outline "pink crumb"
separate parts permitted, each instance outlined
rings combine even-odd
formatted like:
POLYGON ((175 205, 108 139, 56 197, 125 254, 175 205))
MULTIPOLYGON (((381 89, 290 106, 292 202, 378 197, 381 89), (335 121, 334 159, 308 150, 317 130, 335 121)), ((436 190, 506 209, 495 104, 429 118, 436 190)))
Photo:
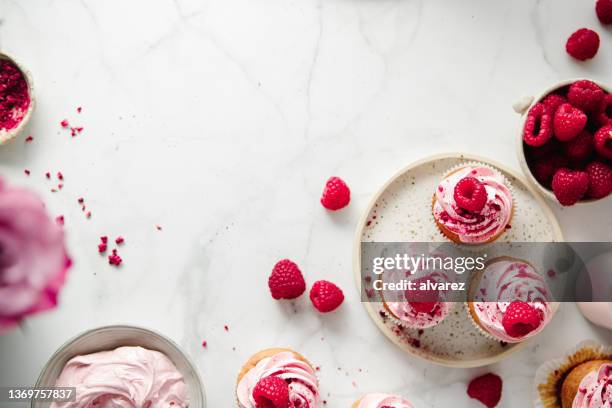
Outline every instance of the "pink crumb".
POLYGON ((55 220, 58 225, 63 226, 65 222, 64 217, 63 215, 58 215, 60 216, 57 216, 55 220))
POLYGON ((224 325, 224 330, 227 332, 229 332, 229 326, 228 325, 224 325))
POLYGON ((79 204, 83 204, 84 202, 84 198, 80 197, 81 198, 77 198, 79 199, 77 200, 79 204))
POLYGON ((207 348, 207 342, 205 339, 202 343, 202 347, 205 348, 207 348))
POLYGON ((58 172, 57 174, 57 178, 60 180, 63 180, 64 178, 62 172, 58 172))
POLYGON ((80 107, 77 107, 77 113, 81 113, 82 111, 82 107, 78 106, 80 107))
POLYGON ((119 245, 124 243, 125 240, 124 239, 122 236, 118 236, 115 241, 115 243, 119 245))
POLYGON ((86 218, 89 218, 87 219, 91 218, 91 211, 88 211, 86 214, 86 218))
POLYGON ((25 168, 24 173, 29 176, 30 174, 31 173, 29 169, 26 169, 25 168))
POLYGON ((113 248, 112 253, 112 254, 108 256, 109 265, 118 266, 122 263, 122 261, 121 257, 117 254, 117 250, 113 248))
POLYGON ((65 128, 69 126, 69 123, 67 119, 65 119, 61 121, 60 124, 62 128, 65 128))
POLYGON ((25 140, 26 143, 32 142, 33 140, 33 138, 30 134, 25 140))
POLYGON ((105 243, 100 243, 98 246, 98 251, 99 253, 103 253, 106 252, 107 248, 107 244, 105 243))
POLYGON ((101 242, 106 244, 108 241, 108 237, 106 236, 101 236, 100 238, 101 242))
POLYGON ((46 172, 45 175, 46 178, 49 179, 50 179, 50 176, 51 178, 50 172, 46 172))
POLYGON ((159 225, 156 225, 156 229, 159 231, 163 230, 161 229, 163 228, 159 225))

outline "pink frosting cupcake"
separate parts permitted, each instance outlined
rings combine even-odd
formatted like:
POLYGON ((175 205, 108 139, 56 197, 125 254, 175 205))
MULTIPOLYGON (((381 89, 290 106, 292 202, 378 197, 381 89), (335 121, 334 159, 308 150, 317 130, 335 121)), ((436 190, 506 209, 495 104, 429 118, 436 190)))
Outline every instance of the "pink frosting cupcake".
MULTIPOLYGON (((441 301, 446 296, 444 292, 424 290, 425 291, 414 291, 394 292, 392 297, 383 295, 383 304, 387 311, 404 325, 411 328, 420 329, 430 328, 438 324, 442 321, 450 314, 454 307, 455 303, 441 301)), ((398 282, 402 275, 407 279, 419 284, 429 281, 437 283, 442 283, 451 282, 449 275, 442 271, 424 272, 418 271, 411 275, 404 272, 391 273, 385 272, 382 279, 387 282, 391 281, 398 282)))
POLYGON ((320 396, 318 382, 314 368, 305 358, 298 353, 288 349, 275 348, 264 350, 251 357, 243 367, 238 377, 236 391, 239 408, 256 408, 257 406, 254 395, 254 390, 260 381, 268 377, 277 377, 285 381, 288 385, 289 402, 287 408, 314 408, 320 405, 320 396))
POLYGON ((510 188, 506 185, 507 181, 501 174, 492 168, 474 163, 451 171, 439 184, 433 196, 432 211, 434 219, 442 234, 455 243, 464 244, 481 244, 495 241, 506 229, 510 222, 513 214, 513 200, 510 188))
POLYGON ((374 393, 372 394, 368 394, 363 397, 359 400, 353 404, 352 408, 414 408, 412 404, 406 399, 400 396, 388 394, 374 393))
POLYGON ((475 274, 470 285, 468 296, 468 308, 470 316, 478 328, 486 335, 491 338, 509 343, 517 343, 533 336, 540 332, 551 320, 556 310, 556 305, 551 301, 552 295, 548 286, 543 276, 536 272, 532 265, 525 261, 508 257, 500 257, 490 261, 482 271, 475 274))
MULTIPOLYGON (((579 384, 572 402, 572 408, 599 408, 601 407, 608 408, 612 407, 612 363, 609 362, 600 364, 598 370, 589 371, 582 379, 579 384)), ((571 380, 569 377, 566 381, 571 380)))

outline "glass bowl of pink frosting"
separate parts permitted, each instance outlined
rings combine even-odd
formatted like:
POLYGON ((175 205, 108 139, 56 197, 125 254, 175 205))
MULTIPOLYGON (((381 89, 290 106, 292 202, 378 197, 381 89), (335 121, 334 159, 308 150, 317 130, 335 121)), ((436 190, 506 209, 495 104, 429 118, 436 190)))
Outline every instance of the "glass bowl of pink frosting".
MULTIPOLYGON (((52 387, 58 385, 58 379, 66 375, 63 371, 69 362, 79 356, 91 356, 95 353, 108 352, 119 350, 142 352, 146 355, 150 354, 165 361, 154 363, 156 367, 164 366, 169 370, 176 369, 184 381, 187 403, 189 408, 206 408, 205 390, 197 370, 188 357, 177 344, 167 337, 152 330, 136 326, 114 325, 92 329, 80 334, 64 343, 50 358, 43 368, 37 380, 35 387, 39 388, 52 387), (135 346, 143 349, 135 350, 135 346)), ((32 400, 31 408, 41 408, 54 407, 55 403, 32 400)), ((77 399, 79 391, 77 386, 77 399)))

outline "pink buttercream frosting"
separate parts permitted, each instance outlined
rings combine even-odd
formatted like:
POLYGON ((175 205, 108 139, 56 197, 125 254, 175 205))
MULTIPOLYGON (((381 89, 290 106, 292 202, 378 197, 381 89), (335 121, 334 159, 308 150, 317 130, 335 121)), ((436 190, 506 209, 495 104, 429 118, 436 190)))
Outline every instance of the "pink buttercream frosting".
POLYGON ((504 183, 504 178, 497 172, 490 168, 482 166, 466 166, 447 176, 439 185, 436 190, 433 208, 433 214, 436 221, 458 236, 460 241, 464 243, 475 244, 486 242, 503 231, 508 224, 512 215, 513 201, 511 191, 504 183), (454 198, 455 187, 464 177, 474 177, 484 184, 487 195, 487 201, 480 213, 471 213, 460 208, 454 198))
POLYGON ((320 405, 320 397, 318 387, 318 381, 314 369, 306 362, 296 357, 295 354, 289 351, 284 351, 269 357, 264 358, 258 362, 255 366, 244 375, 237 385, 237 397, 240 408, 256 408, 256 404, 252 394, 255 387, 260 379, 270 376, 276 376, 281 378, 287 382, 289 386, 290 404, 288 408, 314 408, 320 405))
POLYGON ((612 408, 612 364, 602 364, 598 371, 593 371, 587 374, 582 380, 575 398, 572 405, 573 408, 612 408))
POLYGON ((72 402, 53 403, 50 408, 155 408, 184 408, 189 406, 186 384, 181 374, 167 356, 161 353, 140 347, 121 347, 111 351, 106 351, 74 357, 66 363, 54 386, 61 387, 76 387, 76 401, 72 402))
POLYGON ((407 400, 403 397, 394 395, 386 394, 381 394, 376 393, 372 394, 368 394, 361 399, 359 403, 358 408, 386 408, 384 407, 393 408, 414 408, 412 404, 407 400))
MULTIPOLYGON (((432 327, 436 325, 446 318, 454 308, 454 303, 438 301, 434 305, 432 310, 427 312, 417 311, 407 299, 414 298, 415 294, 406 295, 407 291, 403 293, 393 293, 393 299, 396 300, 401 297, 407 301, 385 301, 385 305, 395 318, 399 319, 409 327, 421 329, 432 327)), ((408 280, 419 282, 429 281, 439 283, 451 282, 447 273, 439 271, 428 272, 424 271, 419 271, 411 275, 407 275, 408 280)), ((391 277, 390 275, 397 275, 397 272, 385 272, 383 276, 385 282, 398 281, 398 276, 391 277)), ((438 292, 437 296, 442 299, 446 295, 442 292, 438 292)))
POLYGON ((543 276, 537 273, 531 265, 523 261, 508 259, 492 261, 484 271, 475 289, 470 291, 474 297, 474 310, 481 325, 489 333, 498 339, 510 343, 519 342, 540 332, 552 318, 554 311, 550 304, 552 297, 550 290, 543 276), (512 337, 506 331, 502 323, 502 319, 512 301, 521 301, 526 302, 542 312, 543 319, 539 327, 521 338, 512 337), (497 298, 498 302, 490 301, 497 298))

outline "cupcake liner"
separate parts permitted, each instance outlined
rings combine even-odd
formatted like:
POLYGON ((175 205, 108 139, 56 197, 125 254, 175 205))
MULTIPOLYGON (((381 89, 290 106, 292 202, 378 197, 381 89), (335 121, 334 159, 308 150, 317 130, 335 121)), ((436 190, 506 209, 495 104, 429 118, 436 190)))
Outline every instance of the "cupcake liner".
POLYGON ((561 384, 568 373, 575 367, 587 361, 603 359, 612 359, 612 346, 604 346, 592 340, 585 340, 567 352, 563 357, 545 362, 538 368, 536 372, 533 390, 534 408, 561 408, 561 401, 559 393, 561 384))
POLYGON ((464 302, 463 306, 468 318, 468 319, 472 325, 476 328, 478 332, 488 339, 496 341, 502 341, 491 334, 485 330, 475 321, 469 308, 469 303, 471 302, 464 302))
MULTIPOLYGON (((511 221, 516 213, 517 202, 514 197, 515 193, 514 187, 507 177, 498 169, 488 164, 476 161, 467 161, 453 166, 446 172, 442 178, 446 178, 455 172, 466 167, 485 167, 493 171, 501 177, 503 183, 510 191, 512 202, 512 211, 510 219, 511 221)), ((433 206, 435 202, 435 194, 433 195, 431 205, 430 218, 437 228, 439 234, 445 242, 449 242, 463 249, 473 252, 480 252, 489 248, 500 238, 503 236, 506 231, 502 231, 497 238, 490 242, 480 243, 475 244, 456 242, 445 235, 436 221, 433 212, 433 206)))

